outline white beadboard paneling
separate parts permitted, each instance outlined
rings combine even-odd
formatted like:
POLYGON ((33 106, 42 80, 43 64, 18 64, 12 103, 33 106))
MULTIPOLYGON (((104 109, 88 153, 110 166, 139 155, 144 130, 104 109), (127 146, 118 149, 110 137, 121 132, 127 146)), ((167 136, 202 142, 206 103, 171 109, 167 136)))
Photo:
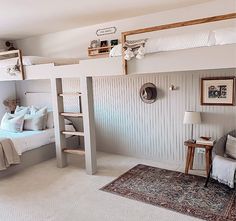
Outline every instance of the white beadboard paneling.
MULTIPOLYGON (((98 148, 104 151, 164 161, 173 161, 183 163, 185 159, 186 148, 183 146, 183 142, 190 137, 190 126, 183 125, 182 123, 185 110, 193 110, 202 112, 203 123, 194 127, 194 136, 197 137, 201 135, 210 136, 214 138, 218 138, 224 133, 236 127, 236 107, 216 106, 200 106, 200 81, 201 77, 236 75, 236 69, 225 69, 221 70, 194 71, 186 72, 154 74, 150 75, 102 78, 94 78, 94 89, 95 115, 97 130, 97 136, 98 148), (152 104, 144 104, 139 97, 139 90, 142 84, 147 82, 153 82, 158 88, 158 100, 152 104), (169 91, 169 86, 174 84, 179 90, 169 91)), ((198 158, 198 163, 204 165, 204 157, 200 154, 198 158)))
MULTIPOLYGON (((97 142, 98 149, 103 151, 163 161, 171 161, 182 164, 185 160, 186 149, 183 145, 183 142, 190 137, 190 126, 183 125, 182 123, 185 110, 193 110, 202 112, 203 123, 194 127, 194 136, 197 137, 201 135, 210 136, 214 138, 218 138, 226 132, 236 127, 236 107, 220 106, 200 106, 200 77, 227 76, 236 75, 236 69, 222 69, 220 70, 213 70, 150 74, 135 76, 106 77, 94 78, 94 100, 97 142), (144 104, 139 97, 139 89, 145 82, 151 82, 157 85, 158 91, 158 100, 152 104, 144 104), (169 86, 173 84, 179 90, 169 91, 169 86)), ((79 79, 64 79, 63 84, 64 92, 76 92, 80 91, 80 84, 79 79)), ((50 84, 46 81, 37 81, 37 83, 31 84, 23 84, 20 88, 18 84, 18 92, 27 90, 27 88, 34 89, 50 89, 50 84)), ((65 98, 65 111, 79 111, 77 98, 65 98)), ((204 155, 200 154, 196 154, 197 162, 198 166, 204 167, 204 155)))

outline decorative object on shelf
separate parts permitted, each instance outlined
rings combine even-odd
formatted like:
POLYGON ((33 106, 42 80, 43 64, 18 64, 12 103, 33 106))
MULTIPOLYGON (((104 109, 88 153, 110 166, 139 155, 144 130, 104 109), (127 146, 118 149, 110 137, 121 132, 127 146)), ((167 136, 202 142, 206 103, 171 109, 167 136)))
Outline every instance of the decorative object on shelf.
POLYGON ((231 105, 231 106, 235 104, 235 77, 216 77, 212 78, 202 78, 201 81, 201 105, 231 105))
POLYGON ((112 34, 116 33, 117 29, 116 27, 109 27, 107 28, 99 29, 96 31, 96 35, 99 36, 112 34))
POLYGON ((110 45, 113 46, 118 45, 119 44, 119 40, 118 39, 114 39, 110 41, 110 45))
POLYGON ((139 93, 140 95, 141 100, 145 103, 149 104, 154 103, 157 99, 157 90, 156 86, 152 83, 145 83, 141 88, 139 93))
POLYGON ((6 110, 12 112, 10 113, 14 113, 15 110, 17 105, 19 104, 19 100, 15 99, 7 99, 3 101, 3 104, 6 108, 6 110))
POLYGON ((95 48, 100 47, 100 40, 99 39, 97 40, 92 40, 90 44, 90 48, 95 48))
POLYGON ((14 50, 18 50, 14 47, 14 43, 10 42, 11 41, 6 41, 5 44, 8 49, 8 51, 14 50))
POLYGON ((186 124, 190 124, 191 126, 191 139, 187 141, 190 142, 194 143, 197 141, 193 139, 193 125, 196 124, 200 124, 201 122, 201 116, 200 112, 186 111, 184 117, 183 123, 186 124))
POLYGON ((101 41, 100 46, 101 50, 100 48, 99 53, 109 52, 108 47, 108 41, 107 40, 102 40, 104 41, 101 41))

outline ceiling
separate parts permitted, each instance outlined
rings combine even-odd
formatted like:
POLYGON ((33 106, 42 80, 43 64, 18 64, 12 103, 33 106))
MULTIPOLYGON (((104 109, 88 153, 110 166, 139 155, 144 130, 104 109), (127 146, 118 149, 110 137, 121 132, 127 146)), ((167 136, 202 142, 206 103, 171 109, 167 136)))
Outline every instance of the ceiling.
POLYGON ((64 30, 79 27, 101 23, 110 21, 120 19, 142 15, 150 13, 178 8, 209 1, 210 0, 100 0, 98 1, 92 0, 21 0, 0 0, 0 39, 17 39, 64 30))

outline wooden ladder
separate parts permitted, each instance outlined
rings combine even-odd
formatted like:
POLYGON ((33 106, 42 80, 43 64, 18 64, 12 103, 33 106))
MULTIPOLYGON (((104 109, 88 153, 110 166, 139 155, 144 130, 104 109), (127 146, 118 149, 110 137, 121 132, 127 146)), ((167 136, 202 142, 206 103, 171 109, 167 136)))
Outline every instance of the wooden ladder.
POLYGON ((62 78, 51 79, 51 86, 53 97, 54 120, 55 128, 56 148, 57 162, 57 166, 61 168, 67 166, 67 154, 74 154, 81 155, 85 156, 86 170, 87 174, 92 174, 96 173, 97 168, 96 155, 96 145, 95 128, 94 115, 93 98, 92 77, 80 77, 80 84, 81 92, 69 93, 63 93, 62 78), (83 118, 83 126, 84 130, 83 132, 77 131, 66 131, 64 121, 65 117, 70 117, 83 118), (63 98, 69 96, 78 97, 79 101, 80 111, 78 112, 65 112, 63 98), (66 135, 71 135, 75 136, 84 137, 84 144, 85 146, 84 150, 80 148, 71 148, 66 146, 66 135))

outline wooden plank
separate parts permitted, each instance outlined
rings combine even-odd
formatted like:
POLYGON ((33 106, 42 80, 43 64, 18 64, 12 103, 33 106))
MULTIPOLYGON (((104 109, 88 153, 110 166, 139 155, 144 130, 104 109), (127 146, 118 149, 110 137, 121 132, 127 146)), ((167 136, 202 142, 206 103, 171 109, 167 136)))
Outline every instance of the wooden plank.
POLYGON ((0 56, 3 56, 13 54, 17 54, 17 56, 20 50, 13 50, 11 51, 6 51, 0 52, 0 56))
POLYGON ((62 93, 62 79, 57 78, 59 79, 57 79, 51 79, 52 101, 53 99, 53 112, 55 132, 56 155, 57 159, 57 166, 60 168, 67 166, 67 161, 66 154, 62 151, 65 147, 66 149, 66 141, 65 136, 61 136, 63 135, 59 132, 65 130, 64 117, 59 115, 59 113, 64 112, 63 98, 57 96, 59 95, 57 94, 62 93))
POLYGON ((64 153, 75 154, 83 156, 85 155, 85 151, 80 149, 68 148, 67 148, 63 149, 63 151, 64 153))
POLYGON ((61 116, 70 117, 83 117, 83 114, 82 113, 70 112, 65 112, 61 113, 61 116))
POLYGON ((95 123, 94 115, 93 96, 93 92, 92 77, 82 77, 80 81, 80 86, 83 94, 82 99, 82 103, 84 118, 83 117, 84 128, 85 138, 84 136, 85 148, 85 152, 86 170, 87 174, 92 174, 96 173, 97 169, 96 150, 96 144, 95 123))
POLYGON ((76 93, 61 93, 58 95, 62 97, 67 96, 79 96, 83 95, 79 92, 74 92, 76 93))
POLYGON ((62 134, 67 135, 71 135, 80 136, 84 136, 84 132, 72 131, 62 131, 62 134))
MULTIPOLYGON (((123 47, 126 41, 127 37, 127 36, 141 34, 151 32, 164 30, 178 28, 183 27, 196 25, 214 22, 232 19, 235 19, 236 17, 236 13, 229 13, 231 14, 227 14, 209 17, 191 20, 187 21, 172 23, 156 26, 140 29, 133 30, 125 32, 122 33, 122 42, 121 40, 122 45, 123 47)), ((128 70, 127 66, 128 64, 126 60, 124 58, 124 52, 122 53, 123 67, 123 73, 127 75, 128 74, 128 70)))
POLYGON ((163 30, 177 28, 182 27, 195 25, 207 23, 215 22, 219 21, 232 19, 236 18, 236 13, 232 13, 228 14, 209 17, 197 19, 186 21, 174 23, 167 24, 163 25, 155 26, 147 28, 140 29, 123 32, 122 35, 127 36, 139 34, 150 32, 163 30))

